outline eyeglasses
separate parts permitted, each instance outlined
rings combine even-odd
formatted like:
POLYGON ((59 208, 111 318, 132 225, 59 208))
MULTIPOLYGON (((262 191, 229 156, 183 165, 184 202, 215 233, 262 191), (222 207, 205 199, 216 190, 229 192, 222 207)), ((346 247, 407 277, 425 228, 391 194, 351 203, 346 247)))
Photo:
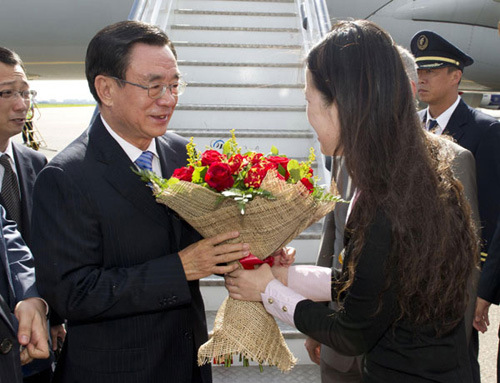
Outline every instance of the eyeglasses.
POLYGON ((108 76, 120 82, 132 85, 148 91, 148 96, 153 99, 158 99, 164 96, 168 88, 172 96, 177 97, 184 93, 185 88, 186 90, 187 83, 181 79, 177 83, 168 85, 161 83, 157 83, 151 84, 147 86, 127 81, 113 76, 108 76))
POLYGON ((37 93, 35 90, 13 91, 15 90, 7 90, 3 91, 0 91, 0 98, 7 99, 12 99, 17 95, 18 95, 23 99, 27 101, 30 100, 30 101, 36 97, 37 93))

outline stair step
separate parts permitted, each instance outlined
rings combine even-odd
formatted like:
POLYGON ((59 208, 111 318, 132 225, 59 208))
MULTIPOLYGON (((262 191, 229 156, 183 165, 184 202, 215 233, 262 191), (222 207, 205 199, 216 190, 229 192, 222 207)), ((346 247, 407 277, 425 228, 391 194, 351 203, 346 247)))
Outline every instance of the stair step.
MULTIPOLYGON (((235 135, 239 138, 265 138, 263 137, 275 138, 277 141, 286 138, 311 138, 315 136, 311 131, 305 130, 301 131, 285 130, 271 130, 273 131, 265 130, 256 129, 249 131, 237 130, 235 135)), ((186 129, 169 129, 169 131, 185 136, 230 138, 231 134, 228 130, 186 129)), ((305 237, 310 237, 312 233, 301 233, 305 237)))
POLYGON ((186 9, 214 10, 233 11, 270 12, 297 12, 297 6, 294 0, 280 1, 259 0, 259 1, 246 0, 242 1, 230 0, 183 0, 181 8, 186 9))
POLYGON ((183 66, 179 69, 182 71, 183 77, 187 83, 196 82, 200 83, 207 79, 211 79, 211 82, 235 83, 280 84, 303 83, 305 74, 303 69, 299 67, 266 67, 268 68, 229 66, 228 67, 218 66, 207 67, 201 66, 191 68, 183 66))
POLYGON ((240 105, 246 103, 267 106, 271 105, 278 106, 288 106, 291 104, 299 106, 303 106, 305 101, 303 92, 301 88, 278 87, 221 87, 217 86, 211 87, 202 86, 202 87, 191 86, 191 82, 189 82, 189 87, 182 96, 182 102, 178 105, 187 104, 207 104, 211 102, 215 99, 219 103, 226 106, 233 105, 240 105))
POLYGON ((301 45, 274 44, 234 44, 214 43, 194 42, 176 41, 172 41, 175 47, 199 47, 222 48, 229 48, 252 49, 280 49, 299 50, 302 48, 301 45))
POLYGON ((169 27, 173 30, 184 30, 188 31, 192 30, 215 31, 226 31, 237 32, 235 31, 244 32, 277 32, 298 33, 301 31, 297 28, 281 28, 261 27, 257 28, 253 27, 231 27, 211 26, 207 26, 185 25, 176 24, 169 27))
MULTIPOLYGON (((276 63, 254 62, 222 62, 198 61, 178 60, 177 62, 179 66, 185 67, 186 66, 195 66, 218 67, 247 67, 270 68, 303 68, 304 64, 300 62, 276 63)), ((303 86, 303 84, 292 84, 289 86, 303 86)))
POLYGON ((222 366, 212 366, 213 383, 252 383, 256 382, 275 383, 303 383, 320 382, 321 378, 320 367, 314 364, 298 364, 289 373, 283 373, 275 367, 264 366, 261 373, 258 366, 252 365, 248 367, 239 366, 237 362, 229 368, 222 366))
MULTIPOLYGON (((306 129, 310 129, 305 113, 302 111, 285 112, 279 111, 267 111, 264 113, 256 113, 253 111, 242 111, 228 110, 224 111, 222 115, 216 108, 209 109, 189 110, 183 110, 177 108, 169 124, 169 130, 216 130, 228 132, 232 129, 236 129, 239 132, 257 129, 272 131, 283 129, 301 131, 306 129)), ((276 141, 275 145, 280 147, 280 151, 282 144, 276 141)), ((312 137, 307 139, 314 143, 314 138, 312 137)), ((302 145, 295 143, 296 148, 302 145)), ((286 154, 292 155, 291 151, 286 154)))
POLYGON ((306 106, 264 106, 242 105, 226 106, 228 105, 195 105, 177 104, 176 111, 188 110, 191 111, 198 111, 202 110, 205 111, 241 111, 264 112, 306 112, 306 106))
POLYGON ((173 41, 182 41, 202 43, 211 43, 216 42, 220 44, 239 44, 243 42, 250 44, 280 45, 289 44, 300 45, 303 37, 298 32, 296 28, 282 28, 286 31, 263 31, 262 28, 252 28, 256 31, 247 30, 243 27, 225 27, 199 26, 196 28, 186 28, 180 29, 173 26, 168 33, 173 41))
MULTIPOLYGON (((243 27, 267 27, 272 26, 276 28, 301 28, 301 24, 299 18, 292 12, 281 13, 277 12, 241 12, 219 11, 215 10, 211 11, 207 10, 178 10, 171 14, 171 19, 169 25, 182 24, 206 26, 243 27)), ((168 29, 169 33, 172 30, 168 29)))
POLYGON ((229 47, 206 47, 202 48, 187 44, 175 45, 176 50, 179 58, 184 60, 191 61, 197 60, 202 61, 217 61, 222 58, 228 62, 234 62, 244 58, 246 62, 255 63, 270 63, 274 64, 279 63, 300 62, 303 59, 302 54, 302 50, 296 49, 281 49, 255 48, 236 49, 229 47))
POLYGON ((244 11, 240 12, 236 11, 229 11, 207 10, 181 9, 177 9, 173 12, 176 14, 193 15, 199 15, 238 16, 263 17, 287 17, 296 18, 298 13, 292 12, 258 12, 244 11))

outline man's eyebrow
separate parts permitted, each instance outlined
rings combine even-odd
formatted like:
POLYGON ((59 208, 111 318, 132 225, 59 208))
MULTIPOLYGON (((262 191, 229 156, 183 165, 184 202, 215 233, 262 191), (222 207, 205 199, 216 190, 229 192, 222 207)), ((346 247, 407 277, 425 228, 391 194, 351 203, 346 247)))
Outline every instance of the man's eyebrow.
MULTIPOLYGON (((8 81, 0 82, 0 86, 7 85, 12 85, 16 83, 17 81, 18 80, 14 80, 12 81, 8 81)), ((28 86, 26 85, 30 85, 25 81, 22 81, 22 84, 28 86)))
MULTIPOLYGON (((152 74, 154 75, 150 75, 147 77, 147 81, 152 82, 156 81, 161 80, 165 77, 164 76, 158 75, 152 74)), ((174 79, 179 80, 181 76, 182 75, 178 72, 174 75, 174 79)))

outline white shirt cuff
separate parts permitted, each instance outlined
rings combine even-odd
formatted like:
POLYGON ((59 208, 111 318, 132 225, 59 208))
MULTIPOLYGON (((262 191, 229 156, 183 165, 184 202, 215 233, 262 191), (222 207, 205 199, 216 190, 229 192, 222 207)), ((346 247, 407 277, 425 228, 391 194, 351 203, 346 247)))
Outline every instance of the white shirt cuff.
POLYGON ((284 285, 276 279, 273 279, 266 287, 265 292, 261 294, 263 304, 266 309, 271 315, 292 326, 294 326, 294 314, 297 303, 307 298, 297 293, 284 285))
POLYGON ((314 301, 324 301, 328 302, 332 300, 331 294, 332 286, 332 275, 331 268, 309 265, 298 265, 289 267, 288 276, 288 287, 300 294, 314 301))

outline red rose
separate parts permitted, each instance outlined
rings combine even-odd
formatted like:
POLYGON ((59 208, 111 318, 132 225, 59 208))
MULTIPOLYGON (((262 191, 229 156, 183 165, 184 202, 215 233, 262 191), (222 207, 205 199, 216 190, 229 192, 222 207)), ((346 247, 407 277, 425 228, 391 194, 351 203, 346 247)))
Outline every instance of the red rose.
POLYGON ((183 181, 191 182, 192 180, 192 176, 194 171, 194 167, 190 166, 191 167, 186 167, 175 169, 172 176, 173 177, 183 181))
POLYGON ((251 161, 252 165, 258 164, 264 156, 262 153, 254 153, 250 158, 250 163, 251 161))
POLYGON ((288 161, 289 163, 290 159, 285 157, 275 156, 269 156, 271 157, 267 157, 267 160, 276 165, 275 166, 276 170, 278 170, 278 166, 280 165, 284 168, 285 172, 285 173, 284 177, 287 181, 290 175, 290 174, 287 169, 288 161))
POLYGON ((213 162, 209 167, 207 172, 205 176, 205 180, 209 186, 213 188, 219 192, 228 189, 232 187, 234 183, 234 180, 231 174, 231 169, 229 165, 225 163, 219 162, 213 162))
POLYGON ((246 187, 251 188, 259 188, 269 169, 269 166, 268 166, 257 165, 250 168, 244 180, 244 183, 246 187))
POLYGON ((242 167, 246 166, 247 162, 247 161, 246 157, 245 157, 240 154, 236 154, 229 158, 228 163, 231 169, 232 174, 234 175, 238 174, 238 173, 242 167))
POLYGON ((308 193, 312 193, 314 188, 314 186, 311 182, 309 178, 305 177, 300 180, 300 181, 307 189, 310 192, 308 193))
POLYGON ((203 166, 208 166, 215 162, 221 162, 225 160, 225 156, 217 151, 215 150, 208 150, 202 153, 201 162, 203 166))

